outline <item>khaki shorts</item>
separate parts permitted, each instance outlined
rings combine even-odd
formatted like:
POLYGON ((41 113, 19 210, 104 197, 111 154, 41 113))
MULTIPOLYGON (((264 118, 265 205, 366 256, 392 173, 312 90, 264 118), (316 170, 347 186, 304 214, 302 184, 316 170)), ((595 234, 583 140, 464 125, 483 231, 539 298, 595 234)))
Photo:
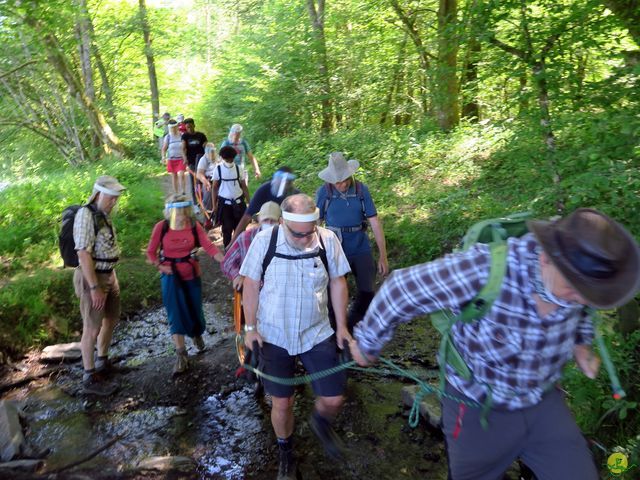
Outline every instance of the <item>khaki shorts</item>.
POLYGON ((80 268, 77 268, 74 273, 73 282, 76 295, 80 300, 80 311, 83 321, 85 327, 90 327, 100 329, 103 318, 119 320, 121 310, 120 301, 120 289, 115 271, 108 273, 96 273, 97 280, 100 287, 107 295, 104 308, 101 310, 92 309, 91 291, 88 284, 85 279, 80 268))

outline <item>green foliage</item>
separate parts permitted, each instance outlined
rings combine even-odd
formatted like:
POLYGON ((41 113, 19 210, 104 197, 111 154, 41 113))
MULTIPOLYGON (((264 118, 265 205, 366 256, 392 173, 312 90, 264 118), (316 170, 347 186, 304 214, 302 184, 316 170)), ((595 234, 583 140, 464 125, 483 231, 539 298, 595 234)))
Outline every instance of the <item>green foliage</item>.
POLYGON ((161 167, 137 159, 129 160, 113 160, 82 169, 52 170, 40 169, 32 175, 14 182, 0 194, 0 254, 3 281, 0 285, 0 350, 15 354, 33 345, 72 335, 80 328, 78 308, 71 281, 72 269, 62 269, 57 244, 62 209, 69 205, 84 203, 90 194, 95 177, 104 174, 116 176, 128 189, 120 199, 113 216, 123 258, 118 269, 122 291, 122 307, 126 315, 159 301, 160 293, 157 282, 149 282, 150 277, 156 271, 144 263, 143 254, 152 226, 162 214, 163 198, 157 176, 161 167))
POLYGON ((605 342, 613 362, 617 369, 621 384, 627 395, 625 399, 615 400, 612 396, 612 392, 606 371, 602 367, 599 376, 594 380, 587 379, 574 364, 567 366, 565 374, 564 385, 570 394, 568 400, 578 423, 587 436, 610 448, 617 446, 626 447, 632 455, 631 462, 638 464, 638 442, 636 436, 640 430, 640 412, 638 405, 640 390, 637 373, 640 368, 640 331, 636 331, 626 337, 610 329, 613 320, 609 319, 604 327, 606 331, 605 342))

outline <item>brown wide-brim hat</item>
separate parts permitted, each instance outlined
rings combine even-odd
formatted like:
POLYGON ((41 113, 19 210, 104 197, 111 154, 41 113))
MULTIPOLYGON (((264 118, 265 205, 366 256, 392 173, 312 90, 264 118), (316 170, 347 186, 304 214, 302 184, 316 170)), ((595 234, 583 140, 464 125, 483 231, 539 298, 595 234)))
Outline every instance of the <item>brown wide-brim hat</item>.
POLYGON ((359 162, 353 159, 347 160, 342 152, 334 152, 329 155, 329 160, 328 167, 324 169, 318 174, 319 178, 330 184, 341 182, 352 176, 359 167, 359 162))
POLYGON ((623 305, 633 298, 640 288, 640 250, 634 237, 622 226, 604 214, 594 209, 580 208, 567 216, 554 222, 544 221, 531 221, 527 222, 529 228, 534 234, 552 262, 576 291, 594 308, 609 309, 623 305))

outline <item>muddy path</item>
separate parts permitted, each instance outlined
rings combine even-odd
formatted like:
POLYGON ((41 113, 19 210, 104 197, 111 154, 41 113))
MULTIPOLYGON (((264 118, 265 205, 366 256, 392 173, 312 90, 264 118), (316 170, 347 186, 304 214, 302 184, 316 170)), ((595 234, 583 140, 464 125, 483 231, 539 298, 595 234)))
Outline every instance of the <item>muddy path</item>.
MULTIPOLYGON (((25 436, 33 452, 40 452, 43 462, 36 472, 0 474, 0 478, 152 479, 158 478, 213 479, 275 479, 277 475, 277 450, 270 422, 268 399, 255 397, 251 383, 234 375, 238 366, 232 322, 231 287, 214 262, 202 256, 203 284, 207 349, 201 354, 188 342, 191 365, 189 372, 177 377, 172 376, 174 353, 163 308, 156 308, 119 322, 110 355, 117 360, 113 379, 121 386, 113 396, 106 398, 86 396, 80 392, 81 362, 48 365, 38 362, 39 352, 33 352, 4 373, 2 383, 30 374, 34 380, 3 392, 3 399, 14 400, 22 411, 25 436)), ((396 377, 363 372, 350 372, 345 407, 336 424, 336 430, 343 439, 349 453, 345 463, 337 463, 326 458, 308 425, 313 399, 310 386, 300 386, 296 392, 295 448, 302 480, 348 479, 446 479, 446 456, 440 434, 422 422, 415 430, 407 425, 408 409, 402 405, 400 390, 406 384, 396 377)), ((432 376, 435 371, 434 354, 435 342, 421 320, 401 328, 384 355, 405 367, 432 376)), ((159 284, 159 278, 153 273, 148 280, 159 284)))

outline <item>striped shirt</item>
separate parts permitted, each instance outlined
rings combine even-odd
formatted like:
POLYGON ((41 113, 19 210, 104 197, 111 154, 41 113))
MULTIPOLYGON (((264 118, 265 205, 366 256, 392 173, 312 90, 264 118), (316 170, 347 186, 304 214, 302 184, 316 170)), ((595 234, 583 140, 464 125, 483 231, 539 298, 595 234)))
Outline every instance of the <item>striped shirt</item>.
POLYGON ((94 268, 97 270, 108 270, 113 268, 116 262, 111 262, 99 261, 95 259, 107 259, 119 257, 120 253, 117 243, 115 234, 115 230, 109 217, 100 213, 96 214, 96 220, 99 228, 96 235, 93 217, 92 213, 88 207, 83 207, 78 210, 74 219, 73 236, 76 250, 85 250, 90 253, 94 259, 94 268))
MULTIPOLYGON (((501 409, 514 410, 538 404, 547 388, 561 378, 563 366, 571 358, 575 344, 590 344, 594 334, 593 323, 580 304, 558 308, 544 317, 539 316, 534 297, 540 247, 532 233, 520 238, 513 238, 508 241, 507 267, 500 293, 486 316, 466 324, 458 321, 451 329, 453 342, 472 372, 472 380, 464 381, 451 366, 447 366, 447 380, 457 389, 472 399, 483 402, 490 387, 494 406, 501 409)), ((442 259, 396 271, 386 281, 374 299, 363 321, 355 329, 355 337, 362 352, 378 357, 382 348, 392 337, 397 326, 417 316, 449 308, 455 314, 474 297, 487 281, 490 267, 490 253, 488 245, 478 244, 463 252, 449 255, 442 259)))
MULTIPOLYGON (((292 260, 274 257, 265 272, 264 283, 259 295, 257 316, 257 329, 265 341, 285 349, 292 355, 304 353, 328 338, 334 333, 328 318, 328 281, 346 274, 351 270, 335 233, 318 226, 317 231, 322 238, 326 251, 329 270, 328 276, 320 257, 292 260)), ((270 242, 271 229, 257 234, 251 244, 239 273, 256 281, 260 281, 262 274, 262 263, 270 242)), ((301 251, 288 244, 283 228, 279 228, 276 249, 277 253, 294 256, 316 251, 320 248, 317 238, 307 250, 301 251)))

